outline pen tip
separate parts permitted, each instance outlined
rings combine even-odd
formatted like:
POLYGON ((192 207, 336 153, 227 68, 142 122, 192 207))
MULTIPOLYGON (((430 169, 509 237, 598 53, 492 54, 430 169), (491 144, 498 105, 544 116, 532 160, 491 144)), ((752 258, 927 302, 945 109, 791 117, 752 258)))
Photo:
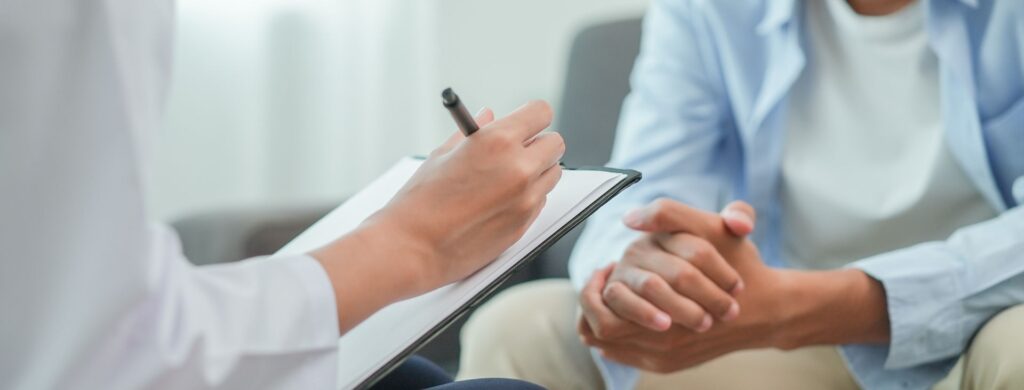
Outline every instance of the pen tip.
POLYGON ((455 105, 458 101, 458 97, 450 87, 443 90, 441 94, 443 100, 443 104, 447 106, 451 106, 455 105))

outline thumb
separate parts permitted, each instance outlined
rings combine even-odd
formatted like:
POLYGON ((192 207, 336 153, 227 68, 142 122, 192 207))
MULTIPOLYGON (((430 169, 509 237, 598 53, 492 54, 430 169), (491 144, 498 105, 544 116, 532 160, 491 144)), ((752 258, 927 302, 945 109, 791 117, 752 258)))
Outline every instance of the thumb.
POLYGON ((483 127, 489 124, 494 121, 495 117, 493 112, 489 107, 484 107, 476 114, 475 119, 479 127, 483 127))
POLYGON ((718 218, 715 214, 708 213, 667 198, 661 198, 645 206, 630 211, 623 218, 624 224, 632 229, 647 232, 688 233, 700 236, 709 234, 712 226, 708 222, 718 218))
POLYGON ((750 205, 743 201, 735 201, 728 204, 720 213, 726 226, 731 233, 739 237, 744 237, 752 233, 755 227, 756 217, 756 210, 750 205))

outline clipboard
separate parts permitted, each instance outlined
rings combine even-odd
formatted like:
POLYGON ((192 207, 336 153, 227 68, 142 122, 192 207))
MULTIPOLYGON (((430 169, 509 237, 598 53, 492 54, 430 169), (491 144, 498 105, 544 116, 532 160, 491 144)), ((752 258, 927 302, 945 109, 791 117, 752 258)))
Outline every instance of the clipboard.
MULTIPOLYGON (((464 280, 437 289, 420 296, 394 303, 380 310, 341 337, 339 341, 339 359, 338 387, 344 389, 366 389, 381 379, 454 322, 488 298, 515 272, 531 261, 622 191, 642 179, 638 171, 599 167, 563 168, 562 180, 549 195, 545 208, 521 239, 490 264, 464 280)), ((423 158, 411 157, 401 160, 383 175, 279 250, 274 256, 305 253, 326 244, 358 226, 361 221, 386 204, 422 163, 423 158)))

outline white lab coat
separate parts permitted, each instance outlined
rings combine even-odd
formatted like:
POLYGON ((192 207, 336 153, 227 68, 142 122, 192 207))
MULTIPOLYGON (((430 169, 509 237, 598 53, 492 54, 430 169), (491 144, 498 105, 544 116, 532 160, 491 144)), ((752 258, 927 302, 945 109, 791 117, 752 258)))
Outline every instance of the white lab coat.
POLYGON ((307 389, 335 387, 338 328, 333 291, 324 270, 309 256, 196 267, 183 258, 176 234, 166 226, 149 222, 143 197, 148 145, 158 127, 169 73, 174 3, 168 0, 0 0, 0 389, 267 388, 307 389))

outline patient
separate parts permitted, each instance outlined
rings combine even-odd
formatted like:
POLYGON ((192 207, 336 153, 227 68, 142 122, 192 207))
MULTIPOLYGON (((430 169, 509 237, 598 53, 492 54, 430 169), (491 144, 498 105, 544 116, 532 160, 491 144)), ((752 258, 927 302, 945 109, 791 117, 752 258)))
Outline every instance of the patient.
POLYGON ((1024 14, 1024 2, 949 0, 806 0, 712 1, 654 0, 646 17, 643 39, 610 165, 641 170, 646 178, 592 217, 570 261, 571 281, 543 281, 511 289, 477 312, 464 331, 461 377, 515 377, 556 389, 641 388, 745 389, 952 388, 1024 388, 1024 207, 1024 14), (707 212, 741 198, 718 214, 707 212))

